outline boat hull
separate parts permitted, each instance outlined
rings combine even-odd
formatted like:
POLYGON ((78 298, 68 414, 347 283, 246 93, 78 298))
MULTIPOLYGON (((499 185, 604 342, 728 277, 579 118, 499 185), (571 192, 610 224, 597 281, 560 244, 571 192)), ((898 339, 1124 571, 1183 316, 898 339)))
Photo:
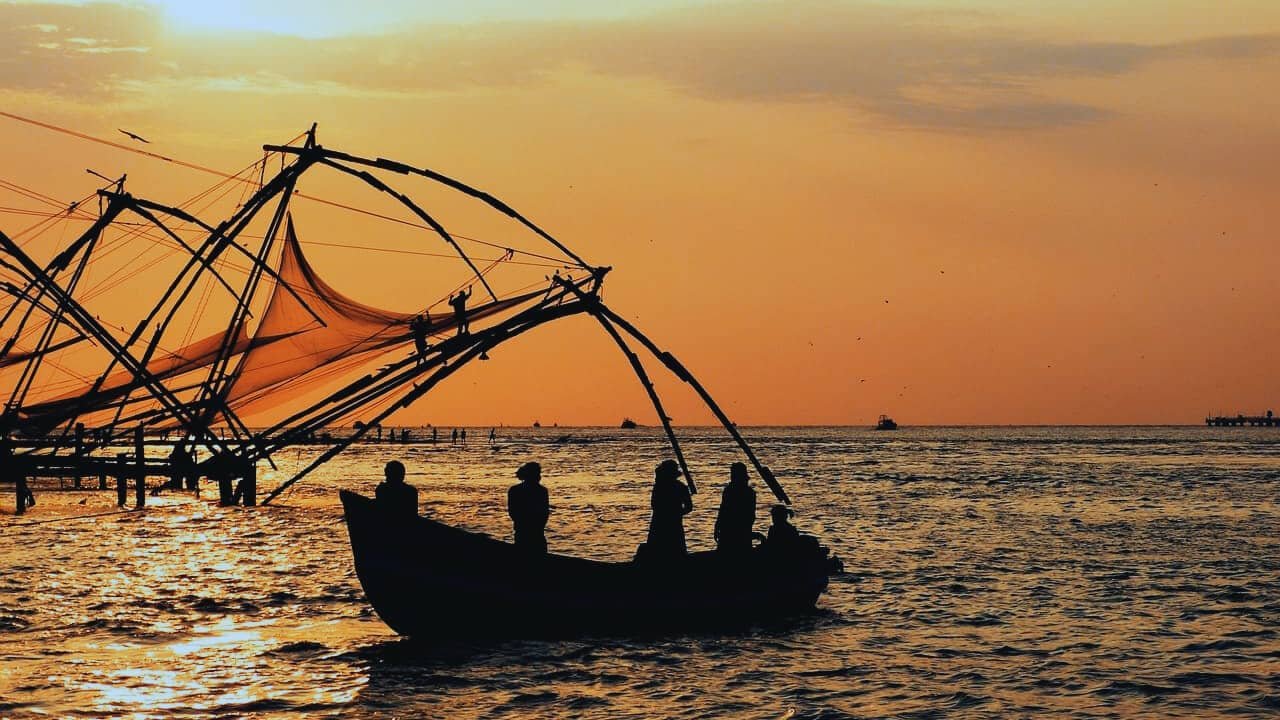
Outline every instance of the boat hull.
POLYGON ((812 611, 836 562, 825 558, 825 552, 783 557, 760 548, 740 559, 727 559, 714 552, 696 553, 669 561, 609 563, 558 555, 530 555, 509 544, 423 518, 392 518, 384 514, 375 501, 347 491, 341 493, 359 581, 375 611, 396 633, 417 638, 450 637, 534 637, 700 629, 769 620, 812 611))

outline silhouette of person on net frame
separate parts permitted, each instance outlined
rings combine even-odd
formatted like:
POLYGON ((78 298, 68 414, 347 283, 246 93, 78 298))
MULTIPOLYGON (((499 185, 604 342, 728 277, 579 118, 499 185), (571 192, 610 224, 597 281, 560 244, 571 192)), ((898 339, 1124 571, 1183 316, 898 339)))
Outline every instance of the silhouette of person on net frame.
POLYGON ((423 362, 430 347, 428 339, 429 330, 431 325, 429 317, 419 314, 410 323, 410 329, 413 336, 415 347, 419 362, 423 362))
POLYGON ((508 513, 514 525, 514 543, 516 547, 530 554, 542 555, 547 553, 547 542, 545 538, 545 529, 550 510, 548 492, 546 488, 540 484, 541 468, 537 462, 528 462, 521 466, 516 473, 521 482, 509 488, 507 497, 508 513))
POLYGON ((405 473, 405 466, 399 461, 393 460, 386 463, 384 470, 385 480, 376 487, 375 496, 378 502, 388 514, 400 518, 416 518, 418 513, 418 490, 404 481, 405 473))
POLYGON ((448 303, 454 308, 456 321, 458 325, 458 336, 469 334, 469 323, 466 313, 466 304, 472 293, 471 288, 469 287, 449 297, 448 303))

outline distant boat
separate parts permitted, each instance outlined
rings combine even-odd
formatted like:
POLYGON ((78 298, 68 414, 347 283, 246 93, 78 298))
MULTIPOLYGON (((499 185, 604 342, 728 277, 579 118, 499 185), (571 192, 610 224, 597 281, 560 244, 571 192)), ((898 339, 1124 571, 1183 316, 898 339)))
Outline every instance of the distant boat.
POLYGON ((535 421, 532 426, 534 428, 541 428, 541 425, 539 421, 535 421))
POLYGON ((626 416, 622 421, 620 427, 622 429, 634 429, 638 427, 638 424, 632 419, 626 416))
POLYGON ((878 430, 894 430, 898 429, 897 423, 887 415, 883 414, 879 416, 875 429, 878 430))

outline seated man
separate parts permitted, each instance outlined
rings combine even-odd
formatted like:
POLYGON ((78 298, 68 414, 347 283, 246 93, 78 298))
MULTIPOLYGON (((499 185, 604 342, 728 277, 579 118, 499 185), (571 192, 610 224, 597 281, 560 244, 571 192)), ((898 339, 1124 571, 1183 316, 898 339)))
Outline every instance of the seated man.
POLYGON ((784 505, 774 505, 771 509, 772 524, 767 535, 765 546, 775 551, 784 551, 795 548, 798 544, 801 538, 799 531, 789 522, 789 518, 794 515, 794 511, 784 505))
POLYGON ((544 554, 548 551, 545 536, 545 528, 550 512, 548 492, 540 483, 541 475, 540 465, 535 462, 528 462, 521 466, 515 474, 522 482, 511 487, 508 492, 508 512, 513 522, 514 530, 514 544, 519 548, 533 554, 544 554))
POLYGON ((418 511, 418 490, 404 481, 405 473, 405 467, 401 462, 393 460, 386 463, 384 470, 385 480, 376 487, 375 496, 377 500, 389 514, 399 517, 412 518, 417 517, 418 511))

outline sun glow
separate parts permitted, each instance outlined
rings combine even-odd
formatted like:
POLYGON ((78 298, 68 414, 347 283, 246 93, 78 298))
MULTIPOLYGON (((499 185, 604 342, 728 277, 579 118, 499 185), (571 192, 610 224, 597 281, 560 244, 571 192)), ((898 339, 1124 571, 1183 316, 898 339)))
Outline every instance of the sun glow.
POLYGON ((343 34, 351 29, 340 12, 332 8, 325 12, 309 10, 299 2, 263 3, 237 0, 215 3, 199 0, 161 0, 155 4, 161 9, 168 24, 176 31, 202 33, 235 32, 265 33, 309 37, 321 37, 343 34))

